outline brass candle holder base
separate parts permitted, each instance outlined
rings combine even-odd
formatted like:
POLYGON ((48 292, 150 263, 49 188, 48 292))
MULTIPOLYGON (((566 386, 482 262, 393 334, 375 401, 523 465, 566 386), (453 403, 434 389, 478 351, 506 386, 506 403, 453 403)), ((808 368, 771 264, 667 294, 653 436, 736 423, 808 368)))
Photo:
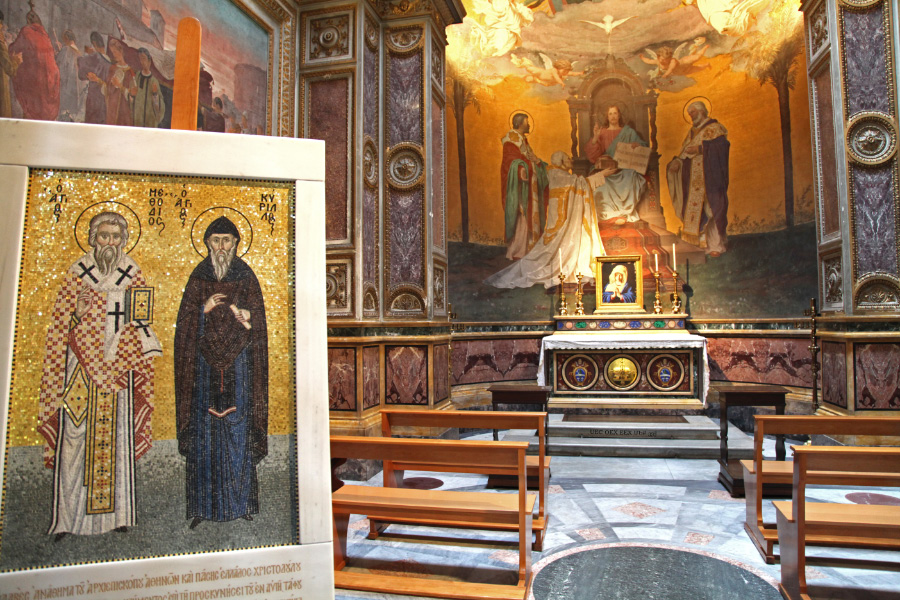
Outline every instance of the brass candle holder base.
POLYGON ((682 302, 677 290, 678 290, 678 272, 673 270, 673 274, 674 290, 671 294, 672 310, 672 314, 680 314, 682 310, 682 302))
POLYGON ((566 298, 564 290, 564 283, 567 276, 561 272, 558 276, 560 283, 560 298, 558 306, 558 314, 564 316, 569 315, 568 310, 566 298))
POLYGON ((579 272, 576 276, 577 281, 575 315, 581 316, 585 314, 583 300, 583 292, 582 283, 583 275, 579 272))
POLYGON ((656 270, 653 274, 655 281, 655 292, 654 311, 653 309, 654 314, 662 314, 662 307, 660 299, 660 272, 656 270))

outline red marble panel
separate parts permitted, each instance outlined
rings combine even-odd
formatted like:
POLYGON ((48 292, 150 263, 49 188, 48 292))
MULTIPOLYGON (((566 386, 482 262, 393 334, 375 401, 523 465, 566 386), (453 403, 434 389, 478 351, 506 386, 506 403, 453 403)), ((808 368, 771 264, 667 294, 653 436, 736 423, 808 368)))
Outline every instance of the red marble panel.
POLYGON ((386 389, 385 400, 386 404, 410 404, 415 405, 428 404, 428 382, 427 375, 428 371, 427 346, 387 346, 385 350, 386 366, 386 389))
POLYGON ((436 345, 434 348, 434 401, 437 402, 447 399, 450 395, 449 368, 448 360, 449 360, 449 345, 436 345))
POLYGON ((818 152, 820 165, 821 183, 819 192, 822 205, 822 225, 824 234, 831 234, 837 232, 840 225, 839 202, 837 191, 835 142, 834 137, 832 93, 830 74, 830 70, 826 69, 814 79, 817 114, 818 152))
POLYGON ((802 387, 812 387, 812 357, 808 350, 809 340, 802 338, 740 338, 708 337, 708 354, 711 380, 775 384, 802 387))
POLYGON ((843 408, 847 408, 846 386, 847 385, 845 343, 823 342, 822 347, 822 399, 826 402, 843 408))
POLYGON ((348 110, 350 80, 345 77, 312 82, 309 86, 309 137, 326 141, 326 174, 325 178, 326 198, 326 240, 343 240, 349 238, 348 223, 348 175, 349 169, 348 110))
POLYGON ((433 243, 436 248, 443 249, 444 245, 444 139, 444 118, 443 107, 435 100, 432 106, 432 121, 431 125, 432 139, 432 154, 433 168, 431 169, 432 197, 433 243))
POLYGON ((366 409, 379 405, 380 401, 379 386, 379 348, 375 346, 363 348, 363 408, 366 409))
POLYGON ((892 343, 863 343, 854 345, 855 391, 855 405, 857 410, 900 410, 900 344, 892 343))
POLYGON ((352 348, 328 348, 329 378, 329 410, 355 410, 357 405, 356 392, 356 351, 352 348))
POLYGON ((452 353, 452 381, 453 385, 518 380, 535 380, 537 375, 540 347, 540 339, 520 339, 473 340, 454 342, 452 353))

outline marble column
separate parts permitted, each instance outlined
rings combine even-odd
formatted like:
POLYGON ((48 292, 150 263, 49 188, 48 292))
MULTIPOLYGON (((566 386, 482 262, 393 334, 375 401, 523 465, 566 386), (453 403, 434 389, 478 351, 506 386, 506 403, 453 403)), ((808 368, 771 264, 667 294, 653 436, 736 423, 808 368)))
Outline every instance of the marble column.
POLYGON ((800 8, 804 13, 813 138, 815 156, 821 320, 821 386, 825 412, 849 414, 900 410, 900 337, 896 334, 900 311, 900 164, 897 153, 898 107, 898 27, 897 2, 890 0, 805 0, 800 8))
POLYGON ((379 431, 381 407, 410 405, 433 408, 448 405, 450 337, 446 288, 447 274, 444 94, 445 26, 460 22, 466 11, 459 0, 419 0, 375 1, 359 0, 355 2, 325 2, 304 5, 301 10, 301 54, 300 58, 301 136, 326 140, 326 214, 330 400, 332 432, 372 435, 379 431))

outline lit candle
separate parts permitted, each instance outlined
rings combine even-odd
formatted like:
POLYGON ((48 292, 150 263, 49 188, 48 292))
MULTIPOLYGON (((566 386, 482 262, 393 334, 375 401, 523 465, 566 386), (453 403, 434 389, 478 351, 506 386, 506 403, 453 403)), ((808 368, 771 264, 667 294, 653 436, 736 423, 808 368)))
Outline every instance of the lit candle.
POLYGON ((676 245, 674 242, 672 246, 673 250, 673 254, 672 252, 673 260, 673 270, 677 271, 677 266, 676 249, 676 245))
POLYGON ((656 253, 654 253, 655 265, 655 271, 658 272, 659 272, 658 261, 658 254, 656 253))
POLYGON ((561 248, 558 252, 559 266, 559 270, 561 276, 563 272, 562 267, 561 252, 561 248))

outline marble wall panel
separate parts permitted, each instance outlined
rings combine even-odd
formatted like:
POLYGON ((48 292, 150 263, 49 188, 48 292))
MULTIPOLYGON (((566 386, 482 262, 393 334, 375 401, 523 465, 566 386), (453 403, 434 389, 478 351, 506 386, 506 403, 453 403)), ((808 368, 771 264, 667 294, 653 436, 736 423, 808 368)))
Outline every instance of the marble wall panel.
POLYGON ((340 411, 353 411, 357 408, 356 389, 356 350, 352 348, 328 348, 329 386, 329 410, 340 411))
POLYGON ((834 234, 839 231, 840 223, 839 200, 837 186, 837 178, 832 90, 829 67, 825 67, 814 79, 814 87, 816 110, 817 155, 819 163, 819 200, 821 204, 822 224, 822 232, 826 235, 834 234))
POLYGON ((380 111, 379 100, 380 80, 378 46, 381 30, 373 20, 366 18, 365 25, 365 43, 363 47, 363 105, 362 109, 364 142, 364 187, 362 197, 362 268, 363 290, 363 314, 367 317, 377 316, 379 311, 379 285, 380 209, 379 205, 380 161, 379 126, 380 111))
POLYGON ((834 342, 822 342, 822 400, 842 408, 847 408, 846 386, 847 382, 845 344, 834 342))
POLYGON ((451 361, 453 385, 536 379, 537 375, 540 350, 540 339, 496 339, 494 340, 462 340, 453 342, 451 361))
POLYGON ((389 77, 387 97, 388 111, 387 136, 389 147, 405 142, 413 142, 420 145, 424 143, 423 124, 423 54, 421 49, 410 54, 399 55, 392 52, 388 54, 389 66, 389 77))
POLYGON ((900 344, 892 343, 861 343, 854 346, 855 396, 855 410, 900 410, 900 344))
POLYGON ((379 360, 380 352, 377 346, 365 347, 362 349, 363 373, 363 408, 366 409, 379 405, 380 401, 379 386, 379 381, 380 367, 379 360))
POLYGON ((812 387, 812 359, 808 349, 809 340, 804 338, 740 338, 708 337, 708 356, 711 380, 775 384, 805 387, 812 387))
POLYGON ((449 346, 445 344, 434 346, 434 403, 439 402, 450 397, 449 353, 449 346))
POLYGON ((894 161, 878 167, 851 166, 851 177, 855 208, 854 213, 857 262, 856 280, 869 273, 882 272, 897 274, 896 219, 894 204, 894 183, 893 179, 894 161))
POLYGON ((386 369, 385 374, 386 387, 385 404, 391 404, 423 405, 428 403, 428 367, 427 346, 385 346, 386 369))
POLYGON ((379 88, 379 65, 377 45, 370 44, 370 38, 378 39, 378 26, 367 18, 366 23, 366 41, 363 54, 363 76, 364 86, 363 93, 364 103, 362 108, 363 116, 363 134, 373 139, 378 138, 379 88))
POLYGON ((858 112, 875 110, 887 113, 891 112, 887 77, 886 54, 887 49, 884 26, 884 8, 880 3, 866 10, 842 10, 844 46, 843 50, 846 67, 844 71, 849 118, 858 112))
POLYGON ((326 141, 326 172, 325 183, 326 193, 326 241, 345 240, 349 237, 348 223, 349 197, 348 191, 349 155, 349 136, 348 131, 350 79, 346 77, 338 77, 329 79, 314 81, 309 84, 309 100, 308 137, 326 141))
POLYGON ((412 284, 424 288, 424 230, 423 213, 424 191, 422 187, 417 187, 410 190, 389 189, 389 204, 390 210, 388 227, 390 238, 390 264, 389 268, 390 280, 389 284, 392 288, 405 284, 412 284))
POLYGON ((445 227, 444 220, 445 216, 444 165, 444 110, 440 103, 435 100, 432 107, 431 122, 432 144, 432 166, 431 170, 433 243, 437 249, 443 250, 445 241, 445 227))

